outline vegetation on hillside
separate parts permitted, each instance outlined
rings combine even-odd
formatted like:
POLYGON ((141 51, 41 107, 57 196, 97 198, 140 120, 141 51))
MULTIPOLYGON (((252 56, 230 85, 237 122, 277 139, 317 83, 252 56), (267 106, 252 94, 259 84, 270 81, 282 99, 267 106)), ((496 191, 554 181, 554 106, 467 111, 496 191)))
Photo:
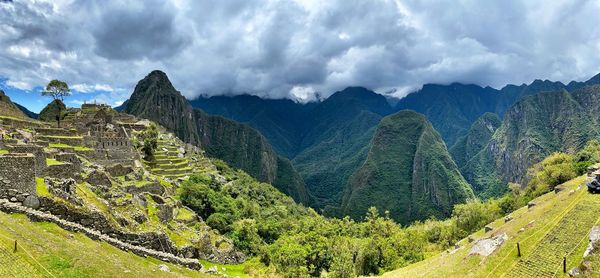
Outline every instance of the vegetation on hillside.
POLYGON ((367 211, 370 206, 389 211, 390 217, 403 224, 431 217, 444 218, 450 215, 454 204, 462 203, 469 199, 474 197, 472 190, 461 175, 456 165, 452 160, 441 138, 424 116, 413 111, 406 110, 386 117, 379 124, 371 142, 368 157, 359 170, 354 173, 348 185, 343 205, 343 214, 357 219, 367 211))

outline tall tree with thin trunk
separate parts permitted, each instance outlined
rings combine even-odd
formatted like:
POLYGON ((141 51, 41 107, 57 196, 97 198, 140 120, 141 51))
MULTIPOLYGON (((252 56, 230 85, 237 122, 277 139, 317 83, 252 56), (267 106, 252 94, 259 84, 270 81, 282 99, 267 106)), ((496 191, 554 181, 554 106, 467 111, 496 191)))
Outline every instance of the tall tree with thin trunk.
MULTIPOLYGON (((43 96, 51 96, 55 101, 59 101, 61 102, 65 99, 63 98, 72 94, 66 82, 55 79, 49 82, 45 89, 42 93, 43 96)), ((61 109, 62 111, 61 105, 58 105, 58 112, 56 116, 57 126, 60 127, 61 109)))

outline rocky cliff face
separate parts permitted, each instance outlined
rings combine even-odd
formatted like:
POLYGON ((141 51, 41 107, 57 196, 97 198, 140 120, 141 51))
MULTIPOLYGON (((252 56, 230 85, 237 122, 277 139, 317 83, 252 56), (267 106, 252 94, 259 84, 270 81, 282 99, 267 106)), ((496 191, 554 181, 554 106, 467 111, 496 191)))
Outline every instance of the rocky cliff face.
POLYGON ((582 148, 589 140, 599 138, 599 131, 595 121, 597 108, 593 105, 593 100, 600 98, 600 90, 585 88, 577 91, 572 94, 566 91, 550 92, 541 93, 521 99, 507 111, 503 122, 485 148, 468 162, 463 171, 467 179, 479 193, 486 197, 497 195, 501 193, 498 181, 519 183, 525 186, 527 169, 551 153, 557 151, 573 153, 582 148))
POLYGON ((241 169, 260 180, 271 183, 277 188, 300 202, 307 203, 309 199, 303 182, 289 160, 278 156, 266 139, 257 131, 250 127, 222 117, 209 115, 198 109, 193 109, 189 103, 173 86, 164 72, 158 71, 153 71, 138 83, 131 97, 124 105, 124 112, 154 121, 165 127, 186 142, 201 146, 209 156, 215 157, 223 160, 233 167, 241 169))
POLYGON ((470 186, 461 175, 456 165, 450 156, 440 136, 424 116, 413 111, 402 111, 395 114, 385 117, 379 124, 371 141, 367 159, 357 171, 351 176, 344 198, 342 213, 357 218, 363 217, 369 207, 374 206, 381 211, 386 210, 390 212, 391 217, 403 224, 419 219, 425 219, 432 216, 441 218, 449 215, 454 204, 463 202, 474 196, 470 186))
POLYGON ((26 117, 24 113, 17 107, 5 93, 4 91, 0 90, 0 116, 6 116, 18 118, 24 118, 26 117))
POLYGON ((495 114, 486 112, 472 125, 466 135, 458 139, 457 143, 449 150, 452 156, 459 168, 464 166, 467 162, 484 148, 488 143, 497 129, 501 124, 501 119, 495 114))

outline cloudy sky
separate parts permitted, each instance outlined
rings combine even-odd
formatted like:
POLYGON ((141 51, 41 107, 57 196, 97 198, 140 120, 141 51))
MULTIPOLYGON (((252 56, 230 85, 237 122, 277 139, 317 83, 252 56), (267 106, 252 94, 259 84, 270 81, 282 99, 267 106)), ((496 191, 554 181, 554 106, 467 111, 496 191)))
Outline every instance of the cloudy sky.
POLYGON ((398 0, 394 1, 308 0, 253 1, 249 0, 195 1, 175 0, 123 1, 54 1, 0 0, 0 86, 15 100, 38 112, 48 100, 38 97, 40 88, 52 79, 62 79, 72 86, 75 93, 66 103, 72 106, 95 99, 115 106, 123 102, 131 93, 137 81, 154 69, 161 69, 167 73, 176 87, 188 98, 205 95, 249 93, 274 98, 312 99, 317 91, 326 96, 347 86, 361 85, 383 93, 395 90, 396 96, 402 96, 426 83, 467 82, 499 88, 508 83, 528 83, 537 78, 563 81, 586 80, 600 71, 600 0, 538 1, 398 0))

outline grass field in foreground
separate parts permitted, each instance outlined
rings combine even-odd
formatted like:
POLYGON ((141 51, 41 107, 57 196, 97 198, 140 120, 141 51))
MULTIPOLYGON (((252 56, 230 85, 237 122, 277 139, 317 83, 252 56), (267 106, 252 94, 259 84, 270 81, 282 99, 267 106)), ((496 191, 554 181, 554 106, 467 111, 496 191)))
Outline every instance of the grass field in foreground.
POLYGON ((497 235, 506 232, 509 238, 500 248, 487 258, 476 256, 468 256, 468 252, 475 242, 470 243, 465 239, 459 242, 460 248, 454 252, 444 252, 428 259, 391 272, 385 273, 383 277, 565 277, 569 276, 562 273, 562 257, 567 255, 567 270, 579 265, 582 260, 582 255, 588 243, 588 237, 591 227, 598 224, 600 217, 600 194, 589 194, 584 185, 578 190, 571 194, 570 190, 577 189, 583 182, 584 177, 579 177, 564 184, 565 189, 557 194, 553 192, 544 195, 533 201, 538 204, 530 209, 524 207, 512 213, 513 220, 505 223, 503 219, 499 219, 490 224, 494 229, 486 234, 481 230, 471 236, 476 239, 497 235), (516 242, 520 242, 522 257, 517 257, 516 242))
POLYGON ((17 214, 11 215, 0 212, 0 277, 157 277, 208 277, 207 275, 175 265, 167 263, 151 258, 144 258, 116 248, 104 242, 92 240, 82 234, 66 231, 54 224, 45 222, 32 222, 23 215, 17 214), (158 269, 159 264, 166 264, 170 269, 171 273, 163 272, 158 269), (17 252, 13 252, 15 238, 18 243, 17 252))

